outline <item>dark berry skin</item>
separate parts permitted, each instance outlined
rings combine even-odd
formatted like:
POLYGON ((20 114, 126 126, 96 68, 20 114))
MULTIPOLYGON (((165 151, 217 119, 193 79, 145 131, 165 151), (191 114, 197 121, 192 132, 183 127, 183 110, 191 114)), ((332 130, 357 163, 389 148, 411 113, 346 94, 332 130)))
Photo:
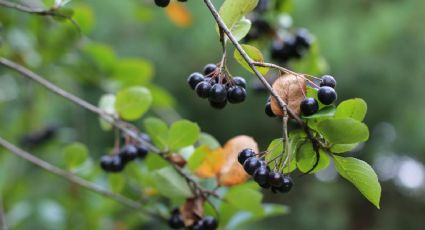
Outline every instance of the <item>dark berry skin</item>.
POLYGON ((208 98, 210 94, 210 90, 212 86, 211 85, 209 82, 210 81, 203 81, 201 82, 200 82, 196 85, 195 90, 198 96, 202 98, 208 98))
POLYGON ((179 214, 173 214, 168 221, 168 224, 170 228, 175 229, 179 229, 184 227, 185 226, 184 223, 179 214))
POLYGON ((267 168, 268 167, 260 167, 254 172, 253 177, 254 181, 255 181, 261 186, 263 186, 268 185, 268 181, 269 171, 267 168))
POLYGON ((213 72, 217 69, 217 66, 214 64, 208 64, 204 67, 203 72, 205 76, 211 76, 213 72))
POLYGON ((321 103, 325 105, 329 105, 333 103, 337 98, 337 96, 336 91, 332 88, 328 86, 322 86, 324 87, 320 87, 318 91, 318 98, 321 103))
POLYGON ((168 5, 170 2, 170 0, 154 0, 155 4, 160 7, 164 7, 168 6, 168 5))
POLYGON ((245 89, 239 86, 234 86, 236 87, 231 87, 228 92, 228 101, 231 103, 239 103, 243 102, 246 98, 246 93, 245 89))
POLYGON ((309 116, 312 115, 318 111, 319 107, 318 102, 313 98, 306 98, 301 102, 300 107, 301 111, 305 116, 309 116))
POLYGON ((292 181, 291 177, 287 176, 283 176, 282 181, 282 186, 281 186, 277 189, 282 193, 286 193, 290 191, 293 185, 293 181, 292 181))
POLYGON ((201 74, 197 72, 194 73, 193 73, 188 77, 187 81, 191 88, 194 89, 195 89, 195 88, 198 83, 203 81, 204 80, 204 76, 201 74))
POLYGON ((260 167, 261 167, 261 163, 259 159, 255 157, 250 157, 245 161, 243 166, 245 170, 249 175, 253 175, 254 172, 260 167))
POLYGON ((146 157, 148 153, 148 149, 145 146, 139 145, 137 147, 137 157, 141 159, 145 158, 146 157))
POLYGON ((308 49, 311 45, 312 41, 312 38, 310 34, 307 29, 301 28, 296 32, 295 39, 296 46, 300 46, 308 49))
POLYGON ((116 155, 112 156, 111 168, 110 172, 120 172, 124 169, 125 165, 125 161, 123 161, 119 155, 116 155))
POLYGON ((209 100, 212 102, 221 103, 226 101, 227 99, 227 91, 224 85, 220 84, 216 84, 212 86, 209 93, 209 100))
POLYGON ((268 177, 268 182, 272 187, 277 188, 281 187, 283 183, 282 179, 283 175, 279 173, 275 172, 269 172, 268 177))
POLYGON ((271 103, 269 102, 267 103, 266 104, 265 109, 265 113, 270 117, 276 117, 276 116, 273 112, 271 107, 271 103))
POLYGON ((121 149, 119 154, 122 160, 126 162, 132 161, 133 160, 137 158, 138 154, 138 150, 136 146, 131 144, 128 144, 121 149))
POLYGON ((213 108, 218 109, 223 109, 227 104, 227 100, 223 102, 217 102, 209 101, 210 104, 213 108))
POLYGON ((332 76, 328 75, 323 75, 325 76, 322 76, 320 85, 321 87, 323 86, 327 86, 333 88, 337 87, 336 86, 336 81, 332 76))
POLYGON ((142 133, 139 135, 141 139, 149 143, 152 143, 152 141, 150 137, 146 133, 142 133))
POLYGON ((238 155, 238 162, 243 165, 248 158, 256 156, 255 155, 255 154, 254 150, 250 149, 245 149, 241 151, 238 155))
POLYGON ((206 216, 208 217, 204 217, 202 222, 203 228, 205 230, 216 230, 218 226, 217 220, 214 217, 210 216, 206 216))
POLYGON ((234 84, 241 87, 246 88, 246 80, 244 78, 240 77, 233 77, 232 80, 234 84))
POLYGON ((100 165, 103 170, 107 172, 111 171, 112 165, 113 157, 108 155, 104 155, 104 157, 103 155, 100 161, 100 165))
POLYGON ((195 222, 195 223, 188 227, 188 230, 204 230, 203 221, 204 220, 199 220, 195 222))

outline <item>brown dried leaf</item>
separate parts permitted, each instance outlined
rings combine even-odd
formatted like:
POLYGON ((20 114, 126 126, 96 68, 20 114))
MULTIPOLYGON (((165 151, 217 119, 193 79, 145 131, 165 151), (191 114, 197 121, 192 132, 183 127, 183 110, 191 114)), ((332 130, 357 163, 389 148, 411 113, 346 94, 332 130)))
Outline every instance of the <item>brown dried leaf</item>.
POLYGON ((181 155, 177 154, 172 154, 166 158, 168 159, 168 160, 173 163, 179 166, 179 167, 183 167, 185 166, 187 162, 186 161, 181 155))
POLYGON ((200 177, 200 178, 204 178, 217 177, 222 167, 225 162, 225 160, 223 148, 217 148, 216 150, 210 151, 209 150, 208 154, 203 161, 196 171, 196 175, 200 177))
MULTIPOLYGON (((276 93, 287 103, 289 108, 297 115, 301 114, 300 108, 300 104, 304 97, 306 90, 306 84, 305 80, 301 77, 289 74, 284 74, 277 79, 273 84, 273 88, 276 93)), ((271 107, 274 114, 278 116, 283 116, 283 112, 279 104, 276 99, 272 96, 271 103, 271 107)))
POLYGON ((231 139, 223 146, 225 161, 220 171, 219 178, 219 184, 223 186, 231 186, 243 183, 250 177, 236 159, 240 151, 247 148, 251 148, 256 152, 258 152, 258 145, 252 137, 240 135, 231 139))
POLYGON ((184 205, 180 207, 180 214, 182 219, 185 224, 185 226, 189 226, 191 225, 202 217, 204 213, 204 200, 200 197, 196 197, 198 198, 193 198, 187 199, 185 204, 184 205))
POLYGON ((178 26, 183 27, 187 27, 191 25, 192 21, 192 16, 189 10, 183 4, 176 2, 171 2, 165 9, 167 15, 172 22, 178 26))

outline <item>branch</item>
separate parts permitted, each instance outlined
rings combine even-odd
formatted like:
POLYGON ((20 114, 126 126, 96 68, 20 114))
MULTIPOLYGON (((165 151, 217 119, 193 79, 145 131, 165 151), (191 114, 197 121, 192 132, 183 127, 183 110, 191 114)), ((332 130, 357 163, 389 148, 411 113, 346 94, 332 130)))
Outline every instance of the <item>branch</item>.
POLYGON ((149 216, 162 219, 159 215, 154 213, 147 210, 142 209, 143 206, 139 203, 121 195, 111 192, 100 187, 99 186, 81 178, 73 174, 63 170, 41 159, 34 156, 34 155, 24 151, 0 137, 0 145, 12 153, 21 158, 49 172, 65 179, 74 184, 91 191, 99 194, 131 208, 136 209, 149 216))
POLYGON ((5 213, 3 205, 3 202, 1 194, 0 195, 0 228, 3 230, 8 230, 8 228, 6 220, 5 213))

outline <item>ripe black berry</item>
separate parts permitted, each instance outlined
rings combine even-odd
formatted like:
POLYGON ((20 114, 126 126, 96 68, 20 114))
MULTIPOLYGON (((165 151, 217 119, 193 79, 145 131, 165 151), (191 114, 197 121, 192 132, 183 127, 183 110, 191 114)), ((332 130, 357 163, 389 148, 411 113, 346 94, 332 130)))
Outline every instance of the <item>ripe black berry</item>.
POLYGON ((246 80, 244 78, 240 77, 233 77, 232 80, 234 84, 241 87, 246 88, 246 80))
POLYGON ((305 48, 309 48, 312 42, 312 38, 310 34, 307 29, 301 28, 300 30, 299 28, 295 36, 295 42, 297 46, 300 46, 305 48))
POLYGON ((114 155, 113 157, 112 155, 111 167, 110 165, 111 169, 110 172, 120 172, 124 169, 125 165, 126 162, 122 160, 120 156, 118 155, 114 155))
POLYGON ((199 220, 197 221, 190 226, 189 225, 188 230, 204 230, 203 221, 204 220, 199 220))
POLYGON ((308 116, 312 115, 318 111, 319 107, 318 102, 313 98, 306 98, 301 102, 300 107, 301 111, 304 115, 308 116))
POLYGON ((245 89, 239 86, 234 86, 236 87, 231 87, 228 92, 228 101, 231 103, 240 103, 244 101, 246 97, 246 93, 245 89))
POLYGON ((320 84, 321 88, 323 86, 328 86, 332 88, 335 88, 336 84, 336 80, 330 75, 325 75, 321 78, 321 82, 320 84))
POLYGON ((121 159, 126 162, 132 161, 133 160, 137 158, 138 154, 138 150, 136 146, 131 144, 128 144, 121 149, 119 154, 121 159))
POLYGON ((209 99, 211 102, 222 103, 226 101, 227 99, 227 92, 225 88, 222 84, 216 84, 212 86, 209 93, 209 99))
POLYGON ((203 81, 204 80, 204 76, 201 74, 197 72, 194 73, 193 73, 188 77, 187 81, 191 88, 194 89, 195 89, 195 88, 198 83, 203 81))
POLYGON ((208 64, 204 67, 203 72, 205 76, 211 76, 213 72, 217 69, 217 66, 214 64, 208 64))
POLYGON ((210 81, 203 81, 201 82, 200 82, 196 85, 195 90, 198 96, 202 98, 208 98, 210 93, 211 85, 209 82, 210 81))
POLYGON ((268 167, 260 167, 254 172, 253 177, 254 181, 256 181, 260 186, 264 186, 268 185, 268 181, 269 171, 267 168, 268 167))
POLYGON ((227 104, 227 100, 223 102, 217 102, 209 101, 210 104, 213 108, 218 109, 223 109, 227 104))
POLYGON ((268 177, 268 182, 271 186, 275 188, 279 188, 283 185, 283 181, 282 179, 283 175, 279 173, 275 172, 269 172, 268 177))
POLYGON ((293 185, 293 182, 290 176, 283 176, 282 181, 282 186, 281 186, 277 189, 282 193, 286 193, 290 191, 293 185))
POLYGON ((203 218, 202 222, 203 228, 205 230, 216 230, 218 226, 217 220, 213 217, 212 216, 208 216, 204 218, 203 218))
POLYGON ((160 7, 164 7, 168 6, 168 5, 170 2, 170 0, 154 0, 155 4, 160 7))
POLYGON ((250 149, 245 149, 241 151, 238 155, 238 162, 243 165, 248 158, 256 156, 255 155, 255 154, 254 150, 250 149))
POLYGON ((142 159, 146 157, 148 153, 148 149, 145 147, 141 145, 138 145, 137 148, 137 157, 142 159))
POLYGON ((325 105, 329 105, 333 103, 337 98, 337 95, 334 89, 328 86, 322 86, 324 87, 320 87, 318 91, 318 97, 319 101, 325 105))
POLYGON ((276 117, 276 116, 273 112, 271 107, 271 103, 269 102, 267 103, 266 104, 265 109, 265 113, 270 117, 276 117))
POLYGON ((179 229, 184 227, 184 223, 179 214, 173 214, 168 221, 168 224, 170 228, 175 229, 179 229))
POLYGON ((261 167, 261 163, 259 159, 255 157, 250 157, 245 161, 243 166, 245 170, 249 175, 253 175, 254 172, 260 167, 261 167))
POLYGON ((111 171, 112 165, 113 157, 108 155, 104 155, 104 157, 103 155, 100 161, 100 165, 103 170, 107 172, 111 171))

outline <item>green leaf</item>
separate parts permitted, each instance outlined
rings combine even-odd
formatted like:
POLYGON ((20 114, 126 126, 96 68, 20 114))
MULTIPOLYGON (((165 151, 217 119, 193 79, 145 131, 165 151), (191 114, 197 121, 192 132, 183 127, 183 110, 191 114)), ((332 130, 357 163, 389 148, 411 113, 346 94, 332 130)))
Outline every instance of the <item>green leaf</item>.
MULTIPOLYGON (((115 116, 117 115, 115 109, 115 103, 116 99, 115 95, 111 94, 105 94, 100 99, 98 107, 102 110, 108 114, 115 116)), ((112 125, 108 122, 102 117, 100 117, 99 120, 102 130, 107 131, 108 131, 112 129, 112 125)))
POLYGON ((367 106, 366 102, 362 99, 358 98, 354 99, 352 99, 341 102, 336 109, 335 118, 351 118, 359 121, 363 121, 367 111, 367 106))
POLYGON ((231 31, 237 40, 238 41, 245 37, 249 32, 251 28, 251 21, 248 19, 244 17, 233 26, 231 31))
POLYGON ((235 24, 241 20, 241 18, 247 14, 255 8, 258 2, 258 0, 225 0, 221 7, 220 8, 219 13, 228 28, 232 31, 233 28, 235 24))
POLYGON ((181 121, 174 122, 171 126, 169 131, 168 140, 167 142, 170 149, 175 150, 187 146, 194 144, 197 140, 199 136, 200 132, 200 130, 199 126, 195 123, 191 122, 187 120, 179 120, 181 121))
POLYGON ((154 85, 150 85, 146 87, 149 89, 153 99, 152 106, 158 108, 168 108, 173 107, 176 103, 176 102, 173 96, 165 89, 161 87, 154 85))
POLYGON ((78 25, 83 33, 84 34, 89 34, 89 33, 92 29, 94 25, 95 21, 94 13, 92 9, 89 5, 83 4, 78 4, 77 6, 73 6, 74 14, 72 18, 75 20, 78 25))
POLYGON ((154 68, 152 64, 146 60, 142 59, 123 59, 116 62, 114 68, 114 72, 112 78, 119 81, 124 87, 145 85, 150 82, 154 74, 154 68))
POLYGON ((187 183, 184 178, 177 173, 172 167, 166 167, 153 172, 156 179, 155 182, 156 187, 162 195, 171 199, 186 198, 192 197, 193 195, 187 183))
POLYGON ((365 124, 353 119, 349 118, 338 118, 334 119, 329 119, 321 121, 318 125, 318 130, 324 137, 327 140, 333 144, 351 144, 366 141, 369 137, 369 133, 368 128, 365 124))
POLYGON ((115 174, 110 174, 109 173, 108 178, 109 185, 111 189, 114 193, 120 193, 123 189, 125 185, 126 182, 124 177, 123 175, 115 174))
POLYGON ((207 133, 202 132, 199 137, 198 140, 199 145, 208 145, 210 149, 214 149, 213 150, 218 148, 221 147, 220 143, 211 135, 207 133))
MULTIPOLYGON (((264 58, 263 55, 259 49, 253 46, 247 45, 241 45, 243 49, 248 55, 251 59, 257 62, 264 62, 264 58)), ((243 67, 250 72, 253 73, 252 69, 251 68, 237 49, 234 52, 234 57, 237 62, 243 67)), ((257 68, 261 74, 266 75, 269 70, 269 68, 265 67, 257 67, 257 68)))
POLYGON ((90 57, 91 61, 95 63, 98 67, 100 69, 107 72, 112 71, 114 65, 116 61, 116 56, 114 51, 110 46, 100 43, 93 43, 93 42, 85 45, 82 50, 83 50, 86 55, 90 57))
POLYGON ((247 211, 252 213, 255 215, 262 215, 264 212, 261 202, 263 197, 262 193, 254 189, 249 186, 244 185, 235 186, 230 188, 226 194, 224 198, 230 205, 237 209, 241 211, 247 211))
POLYGON ((344 158, 339 156, 334 156, 334 160, 336 168, 338 172, 341 176, 349 181, 373 204, 379 209, 380 205, 381 187, 379 183, 378 178, 372 167, 365 162, 355 158, 349 157, 344 158))
POLYGON ((115 109, 121 118, 132 121, 140 118, 149 108, 152 102, 152 98, 150 92, 146 88, 142 87, 132 87, 122 90, 117 93, 115 105, 115 109))
MULTIPOLYGON (((317 160, 317 156, 315 151, 314 150, 312 145, 311 142, 307 141, 306 143, 301 146, 296 154, 297 166, 297 167, 300 171, 304 173, 312 169, 315 164, 317 160)), ((309 173, 315 173, 320 171, 324 169, 329 165, 330 161, 330 160, 327 154, 322 150, 320 150, 319 153, 319 161, 317 165, 314 170, 309 173)))
POLYGON ((329 107, 325 107, 315 114, 314 114, 310 116, 303 116, 304 120, 305 118, 308 126, 308 127, 314 130, 317 130, 317 125, 322 121, 331 118, 333 118, 334 115, 336 110, 334 106, 327 106, 329 107))
POLYGON ((331 147, 330 150, 333 153, 342 153, 350 151, 354 149, 358 146, 358 143, 354 143, 356 144, 336 144, 331 147))
POLYGON ((195 150, 192 154, 188 160, 187 164, 187 168, 192 171, 194 171, 201 165, 203 161, 207 156, 209 152, 209 147, 205 145, 203 145, 195 150))
POLYGON ((266 153, 265 159, 267 162, 272 160, 279 156, 279 155, 283 153, 284 147, 283 139, 281 138, 277 138, 279 139, 274 139, 269 145, 267 149, 268 153, 267 155, 266 153))
POLYGON ((150 117, 144 120, 144 126, 146 130, 146 131, 152 140, 153 142, 158 148, 163 149, 167 147, 168 132, 168 128, 166 123, 159 119, 151 117, 150 117))
POLYGON ((64 148, 63 153, 64 151, 64 156, 66 164, 68 168, 68 169, 72 170, 78 167, 84 163, 87 159, 89 154, 89 152, 87 148, 84 144, 78 142, 76 143, 71 144, 64 148))

